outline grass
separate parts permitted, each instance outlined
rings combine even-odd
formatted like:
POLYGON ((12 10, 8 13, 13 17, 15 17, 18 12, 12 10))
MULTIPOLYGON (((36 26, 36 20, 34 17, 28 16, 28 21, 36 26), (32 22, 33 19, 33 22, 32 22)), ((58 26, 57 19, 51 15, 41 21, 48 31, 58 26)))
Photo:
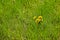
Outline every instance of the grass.
POLYGON ((0 40, 60 40, 60 0, 0 0, 0 40), (33 19, 34 16, 40 16, 40 14, 43 18, 43 22, 40 24, 36 25, 33 19))

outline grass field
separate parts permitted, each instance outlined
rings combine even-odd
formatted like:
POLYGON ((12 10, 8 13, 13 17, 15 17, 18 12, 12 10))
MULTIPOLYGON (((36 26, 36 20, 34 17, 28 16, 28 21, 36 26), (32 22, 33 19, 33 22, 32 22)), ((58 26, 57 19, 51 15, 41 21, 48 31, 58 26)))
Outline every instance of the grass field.
POLYGON ((60 40, 60 0, 0 0, 0 40, 60 40), (37 25, 33 19, 34 16, 38 16, 37 17, 41 15, 43 17, 43 21, 37 25))

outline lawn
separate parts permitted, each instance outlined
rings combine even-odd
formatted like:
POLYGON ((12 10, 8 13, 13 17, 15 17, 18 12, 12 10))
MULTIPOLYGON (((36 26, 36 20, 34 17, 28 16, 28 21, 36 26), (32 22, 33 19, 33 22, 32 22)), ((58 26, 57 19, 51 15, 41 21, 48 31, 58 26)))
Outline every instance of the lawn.
POLYGON ((60 0, 0 0, 0 40, 60 40, 60 0), (38 23, 38 26, 33 19, 34 16, 38 16, 36 17, 41 16, 42 16, 43 21, 40 23, 38 23))

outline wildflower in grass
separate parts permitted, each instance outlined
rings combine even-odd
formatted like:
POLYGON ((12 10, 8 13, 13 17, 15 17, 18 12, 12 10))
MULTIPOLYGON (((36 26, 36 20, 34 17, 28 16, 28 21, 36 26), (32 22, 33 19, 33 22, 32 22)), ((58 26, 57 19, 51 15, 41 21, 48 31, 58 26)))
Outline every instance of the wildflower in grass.
POLYGON ((43 21, 42 16, 38 16, 38 17, 37 19, 35 15, 33 18, 35 20, 36 24, 38 24, 43 21))
POLYGON ((42 16, 38 16, 38 19, 42 19, 42 16))
POLYGON ((38 16, 38 19, 40 19, 40 21, 43 21, 42 16, 38 16))
POLYGON ((38 24, 40 21, 40 19, 36 19, 35 22, 38 24))
POLYGON ((33 19, 36 20, 36 16, 34 16, 33 19))

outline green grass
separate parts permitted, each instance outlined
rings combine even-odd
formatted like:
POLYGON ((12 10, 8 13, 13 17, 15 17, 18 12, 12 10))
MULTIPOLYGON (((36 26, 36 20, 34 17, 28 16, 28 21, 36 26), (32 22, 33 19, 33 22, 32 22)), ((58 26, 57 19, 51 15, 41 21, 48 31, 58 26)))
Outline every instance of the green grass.
POLYGON ((0 0, 0 40, 60 40, 60 0, 0 0), (40 24, 36 25, 33 19, 34 16, 37 16, 37 18, 40 14, 43 18, 43 22, 40 24))

